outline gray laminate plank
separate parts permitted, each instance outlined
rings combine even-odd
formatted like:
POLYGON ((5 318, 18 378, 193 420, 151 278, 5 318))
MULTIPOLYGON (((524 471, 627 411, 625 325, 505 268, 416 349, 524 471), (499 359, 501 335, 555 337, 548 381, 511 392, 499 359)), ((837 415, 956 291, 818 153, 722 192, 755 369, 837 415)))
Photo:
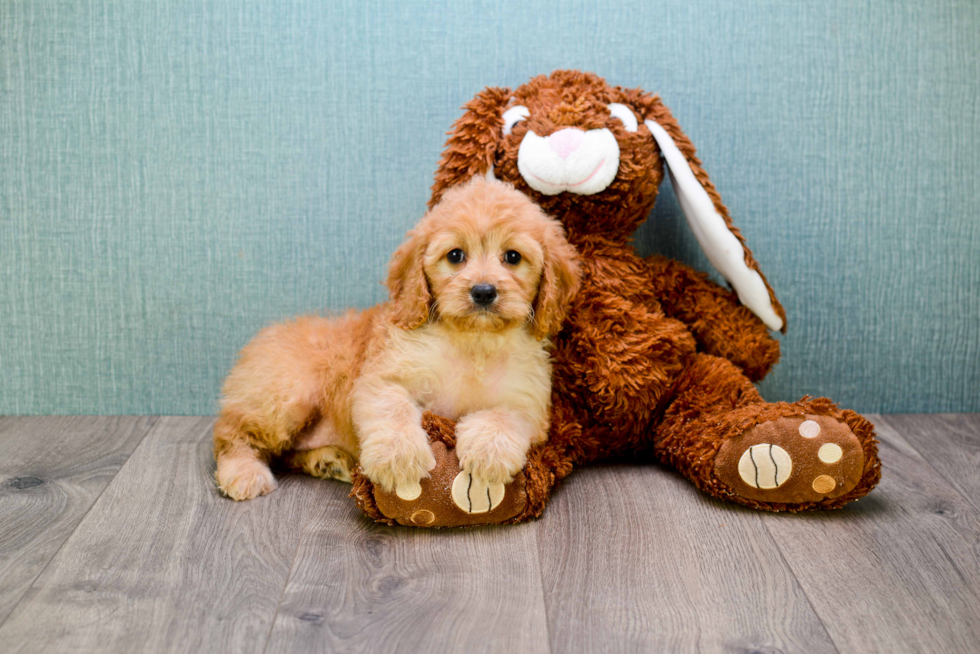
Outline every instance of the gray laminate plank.
POLYGON ((548 652, 548 635, 537 556, 536 523, 457 530, 429 530, 379 525, 364 518, 347 496, 348 488, 335 487, 322 494, 307 527, 266 651, 271 652, 536 652, 548 652))
POLYGON ((210 439, 211 418, 160 418, 0 630, 0 641, 9 652, 43 651, 47 652, 262 651, 308 514, 323 483, 308 477, 285 477, 277 491, 250 502, 236 503, 219 496, 211 479, 214 467, 210 439))
POLYGON ((68 417, 0 417, 0 563, 0 626, 4 622, 29 587, 72 533, 123 464, 152 426, 155 419, 144 417, 68 417))
POLYGON ((977 513, 934 467, 882 418, 870 416, 877 424, 884 475, 880 486, 867 497, 836 512, 795 515, 766 515, 764 521, 840 651, 922 652, 976 652, 980 647, 980 520, 977 513))
POLYGON ((537 523, 455 530, 436 530, 390 527, 370 522, 354 507, 345 487, 335 487, 322 494, 306 530, 269 642, 267 652, 396 652, 482 651, 548 652, 548 628, 542 596, 536 537, 537 523))
POLYGON ((659 466, 599 466, 575 472, 556 494, 539 524, 538 539, 552 650, 558 652, 741 651, 832 652, 836 649, 762 523, 760 513, 708 499, 680 476, 659 466))
POLYGON ((897 414, 882 417, 882 422, 886 423, 901 435, 976 509, 980 512, 980 414, 897 414))

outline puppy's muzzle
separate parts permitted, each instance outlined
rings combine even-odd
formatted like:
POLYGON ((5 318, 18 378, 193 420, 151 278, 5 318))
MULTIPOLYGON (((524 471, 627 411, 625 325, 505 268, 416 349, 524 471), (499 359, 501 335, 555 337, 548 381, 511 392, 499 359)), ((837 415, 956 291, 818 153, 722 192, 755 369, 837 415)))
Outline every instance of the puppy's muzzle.
POLYGON ((473 301, 479 308, 489 308, 497 298, 497 290, 493 285, 487 284, 477 284, 471 288, 470 294, 473 301))

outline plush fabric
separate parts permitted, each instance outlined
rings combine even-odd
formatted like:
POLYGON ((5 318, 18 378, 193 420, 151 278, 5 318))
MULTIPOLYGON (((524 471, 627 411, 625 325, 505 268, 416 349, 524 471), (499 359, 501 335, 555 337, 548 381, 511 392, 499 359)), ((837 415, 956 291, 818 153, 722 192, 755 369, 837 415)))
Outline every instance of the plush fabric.
MULTIPOLYGON (((779 339, 785 359, 760 387, 766 399, 792 401, 807 392, 829 396, 865 412, 980 411, 980 219, 980 120, 980 4, 974 0, 872 2, 868 0, 604 0, 461 2, 166 0, 3 0, 0 14, 0 413, 210 414, 237 352, 259 328, 289 316, 373 305, 383 299, 383 266, 408 229, 421 217, 447 129, 463 104, 485 85, 518 86, 535 74, 560 68, 594 70, 613 82, 657 92, 680 119, 786 309, 789 331, 779 339)), ((660 253, 710 271, 667 183, 650 218, 635 234, 640 254, 660 253)))
MULTIPOLYGON (((565 69, 534 78, 516 89, 488 87, 467 104, 465 114, 454 124, 432 188, 433 207, 448 191, 492 169, 565 225, 569 241, 579 252, 583 282, 562 328, 554 338, 552 416, 548 441, 531 449, 521 486, 514 485, 506 496, 512 504, 524 504, 524 511, 508 521, 537 517, 544 510, 553 487, 575 467, 618 456, 651 457, 670 464, 707 494, 771 512, 837 508, 865 495, 879 482, 880 468, 872 424, 852 411, 841 411, 827 398, 767 403, 753 386, 780 357, 762 319, 778 316, 778 327, 785 327, 785 313, 697 156, 693 145, 659 97, 640 90, 609 85, 598 75, 565 69), (638 255, 629 237, 645 219, 656 199, 666 162, 684 184, 684 194, 708 207, 690 207, 694 230, 709 227, 727 234, 736 263, 758 280, 767 311, 758 317, 739 302, 742 293, 726 290, 678 262, 638 255), (603 189, 578 194, 572 187, 558 194, 541 191, 536 183, 555 162, 523 160, 525 140, 577 130, 586 136, 605 131, 615 136, 618 173, 603 189), (777 447, 785 473, 765 486, 742 470, 744 457, 777 447), (511 104, 530 109, 508 134, 503 133, 503 117, 511 104), (617 105, 624 105, 644 122, 641 130, 622 120, 617 105), (840 456, 820 456, 835 447, 840 456)), ((435 483, 414 500, 411 510, 445 516, 442 507, 452 502, 445 483, 435 483)), ((393 517, 379 501, 372 501, 370 485, 360 478, 353 494, 367 514, 384 521, 393 517)), ((444 457, 433 472, 434 479, 452 479, 459 472, 451 457, 444 457)), ((604 161, 609 157, 605 144, 593 142, 591 152, 574 151, 585 160, 604 161)), ((472 514, 465 521, 439 520, 438 526, 475 524, 472 514)), ((588 138, 580 139, 577 146, 587 151, 588 138)), ((704 240, 714 248, 718 235, 704 240)))

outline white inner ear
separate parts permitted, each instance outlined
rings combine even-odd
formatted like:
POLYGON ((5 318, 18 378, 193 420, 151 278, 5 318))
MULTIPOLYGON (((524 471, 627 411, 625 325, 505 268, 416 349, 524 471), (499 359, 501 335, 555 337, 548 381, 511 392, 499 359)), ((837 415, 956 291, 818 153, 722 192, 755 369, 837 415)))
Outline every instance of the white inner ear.
POLYGON ((712 264, 734 288, 742 304, 758 316, 770 329, 777 330, 782 328, 783 322, 772 305, 768 290, 760 274, 746 265, 744 249, 738 239, 728 228, 723 217, 717 212, 710 197, 695 176, 687 160, 666 131, 652 119, 643 122, 652 133, 668 165, 668 169, 675 192, 687 220, 696 238, 712 264))
POLYGON ((628 132, 636 132, 638 129, 638 122, 636 117, 630 108, 623 104, 619 103, 610 103, 608 106, 611 116, 620 120, 628 132))
POLYGON ((502 115, 503 123, 503 133, 505 137, 511 134, 513 126, 522 119, 526 119, 529 115, 529 111, 528 108, 522 105, 519 105, 508 108, 502 115))

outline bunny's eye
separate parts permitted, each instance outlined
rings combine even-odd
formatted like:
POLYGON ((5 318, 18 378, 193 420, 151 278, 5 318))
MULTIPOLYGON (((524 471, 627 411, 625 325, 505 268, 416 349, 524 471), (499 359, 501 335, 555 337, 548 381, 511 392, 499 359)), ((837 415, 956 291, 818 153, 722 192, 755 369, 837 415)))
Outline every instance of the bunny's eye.
POLYGON ((509 136, 512 132, 513 127, 518 123, 528 117, 530 113, 526 106, 518 105, 506 110, 503 114, 503 132, 504 136, 509 136))
POLYGON ((636 132, 638 128, 638 121, 634 113, 626 105, 618 103, 610 103, 608 107, 611 117, 619 119, 623 124, 625 128, 628 132, 636 132))
POLYGON ((462 263, 465 259, 465 254, 462 249, 457 248, 452 250, 447 254, 447 258, 450 263, 457 264, 462 263))

